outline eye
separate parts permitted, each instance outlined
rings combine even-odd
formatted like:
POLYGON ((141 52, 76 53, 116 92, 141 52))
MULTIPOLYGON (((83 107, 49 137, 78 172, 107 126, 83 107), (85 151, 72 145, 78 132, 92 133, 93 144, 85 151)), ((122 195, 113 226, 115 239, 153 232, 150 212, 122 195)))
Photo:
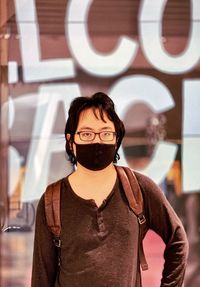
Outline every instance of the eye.
POLYGON ((86 132, 81 132, 81 136, 86 139, 91 138, 93 137, 93 133, 92 132, 84 131, 86 132))
POLYGON ((106 131, 104 133, 103 131, 103 136, 108 137, 112 135, 112 132, 106 131))
POLYGON ((104 131, 106 132, 102 132, 101 135, 101 139, 105 141, 108 141, 113 140, 113 132, 109 131, 104 131))

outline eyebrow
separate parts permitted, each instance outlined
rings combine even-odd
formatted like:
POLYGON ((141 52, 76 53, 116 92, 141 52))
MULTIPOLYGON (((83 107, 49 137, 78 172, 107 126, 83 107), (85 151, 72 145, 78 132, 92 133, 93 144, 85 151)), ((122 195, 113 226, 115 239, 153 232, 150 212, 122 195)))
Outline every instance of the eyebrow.
MULTIPOLYGON (((84 126, 79 129, 80 130, 89 130, 94 131, 94 129, 90 127, 84 126)), ((100 129, 100 131, 105 130, 112 130, 112 128, 107 126, 103 127, 100 129)))

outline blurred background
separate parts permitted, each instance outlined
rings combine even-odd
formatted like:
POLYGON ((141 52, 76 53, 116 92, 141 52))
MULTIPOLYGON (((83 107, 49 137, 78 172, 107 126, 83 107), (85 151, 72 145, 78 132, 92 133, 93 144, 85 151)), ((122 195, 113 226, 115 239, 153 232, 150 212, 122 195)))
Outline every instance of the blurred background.
MULTIPOLYGON (((126 134, 120 153, 121 158, 119 164, 128 166, 149 176, 160 186, 184 224, 190 244, 190 251, 185 283, 185 287, 200 287, 200 166, 200 0, 172 0, 92 0, 0 0, 0 167, 0 217, 1 221, 0 246, 0 287, 30 287, 32 254, 35 216, 38 201, 45 189, 46 185, 70 173, 73 169, 65 154, 65 139, 63 133, 69 105, 73 98, 79 96, 89 96, 98 91, 106 92, 115 102, 117 112, 125 124, 126 134)), ((160 238, 150 231, 145 239, 145 251, 151 269, 142 273, 144 287, 155 287, 160 285, 163 261, 162 257, 164 246, 160 238)))

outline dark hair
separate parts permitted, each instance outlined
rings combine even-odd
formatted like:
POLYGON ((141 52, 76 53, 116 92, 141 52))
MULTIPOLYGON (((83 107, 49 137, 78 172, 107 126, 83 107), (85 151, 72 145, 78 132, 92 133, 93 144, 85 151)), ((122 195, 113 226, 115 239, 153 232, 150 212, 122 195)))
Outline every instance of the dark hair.
POLYGON ((91 108, 93 109, 94 115, 98 118, 96 111, 98 109, 101 119, 105 122, 103 115, 103 113, 106 113, 107 117, 114 123, 115 129, 117 136, 117 147, 115 156, 114 160, 115 164, 119 158, 119 154, 117 152, 119 148, 123 138, 125 134, 125 130, 123 122, 119 118, 115 111, 114 103, 107 95, 101 92, 98 92, 90 97, 78 97, 73 100, 70 106, 68 113, 68 118, 66 123, 65 130, 66 146, 65 144, 66 151, 72 164, 76 164, 76 159, 74 154, 71 148, 71 144, 73 143, 74 139, 74 135, 76 131, 78 124, 80 113, 84 110, 91 108), (67 134, 71 135, 70 139, 67 138, 67 134))

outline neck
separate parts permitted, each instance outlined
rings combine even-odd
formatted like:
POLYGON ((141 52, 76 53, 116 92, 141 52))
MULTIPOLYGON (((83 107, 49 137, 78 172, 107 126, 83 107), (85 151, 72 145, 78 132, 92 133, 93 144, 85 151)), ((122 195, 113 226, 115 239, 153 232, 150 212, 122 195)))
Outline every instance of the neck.
POLYGON ((78 177, 83 179, 86 180, 88 179, 93 182, 93 181, 98 182, 99 179, 101 182, 103 178, 105 180, 106 177, 116 176, 116 170, 112 162, 109 166, 101 170, 95 171, 87 169, 86 168, 82 166, 78 163, 76 172, 75 172, 78 177))

